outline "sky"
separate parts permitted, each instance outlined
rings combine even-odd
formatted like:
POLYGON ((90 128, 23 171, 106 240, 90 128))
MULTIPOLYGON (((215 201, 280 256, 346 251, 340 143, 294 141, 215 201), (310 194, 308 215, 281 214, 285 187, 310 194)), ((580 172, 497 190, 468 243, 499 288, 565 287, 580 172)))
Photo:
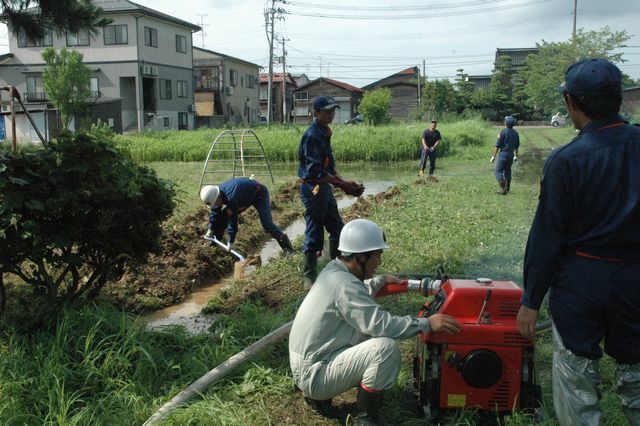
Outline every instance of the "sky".
MULTIPOLYGON (((310 0, 286 0, 287 4, 275 3, 287 12, 275 24, 276 38, 285 40, 287 71, 295 74, 304 73, 310 78, 327 77, 360 87, 411 66, 421 66, 429 79, 454 78, 459 67, 470 75, 488 75, 492 71, 496 48, 520 48, 535 47, 536 43, 569 40, 572 31, 574 0, 328 0, 321 2, 310 0)), ((236 57, 268 68, 269 47, 265 31, 265 9, 272 1, 258 0, 136 0, 137 3, 203 27, 203 32, 194 33, 193 45, 236 57)), ((614 31, 626 30, 632 37, 622 51, 627 62, 619 65, 623 72, 636 79, 640 78, 640 0, 577 0, 577 27, 589 31, 608 26, 614 31)), ((5 27, 0 32, 0 53, 8 52, 5 27)), ((282 57, 282 45, 278 42, 274 54, 282 57)), ((277 63, 274 71, 281 72, 283 64, 277 63)))

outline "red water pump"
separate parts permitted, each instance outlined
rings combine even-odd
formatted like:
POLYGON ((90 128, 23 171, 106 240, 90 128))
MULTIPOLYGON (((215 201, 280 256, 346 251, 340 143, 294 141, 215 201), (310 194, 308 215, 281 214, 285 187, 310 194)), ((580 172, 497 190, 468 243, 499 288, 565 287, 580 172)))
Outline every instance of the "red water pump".
POLYGON ((518 332, 516 321, 522 290, 513 281, 494 281, 484 278, 473 280, 453 279, 443 276, 441 280, 410 280, 403 283, 406 289, 388 284, 384 289, 387 294, 417 289, 429 297, 419 314, 420 318, 440 313, 455 317, 461 325, 461 331, 455 335, 428 333, 418 335, 413 367, 415 387, 426 415, 436 416, 449 409, 472 408, 494 412, 509 412, 513 410, 534 410, 540 406, 541 390, 537 381, 534 363, 534 344, 518 332))

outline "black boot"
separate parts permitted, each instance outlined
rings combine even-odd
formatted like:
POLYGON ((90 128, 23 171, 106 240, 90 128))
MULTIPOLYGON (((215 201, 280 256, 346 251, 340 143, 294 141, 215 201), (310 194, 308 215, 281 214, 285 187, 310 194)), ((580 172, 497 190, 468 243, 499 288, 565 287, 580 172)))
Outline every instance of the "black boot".
POLYGON ((335 259, 340 253, 338 249, 339 243, 340 242, 334 242, 330 240, 329 243, 329 251, 330 259, 335 259))
POLYGON ((365 426, 382 426, 389 425, 379 416, 379 411, 382 405, 383 396, 383 392, 369 392, 359 387, 357 398, 357 408, 356 425, 365 426))
POLYGON ((304 267, 303 271, 304 281, 304 287, 307 291, 311 288, 317 276, 317 271, 316 273, 317 265, 317 256, 315 252, 304 253, 304 267))
POLYGON ((284 235, 279 239, 277 239, 277 241, 281 249, 287 254, 294 254, 295 252, 294 248, 293 248, 291 243, 290 240, 286 234, 282 234, 284 235))
POLYGON ((500 191, 499 189, 496 193, 503 195, 506 195, 506 182, 503 180, 499 181, 498 180, 499 187, 500 185, 500 191))
POLYGON ((510 187, 511 179, 507 179, 509 180, 506 180, 506 191, 505 191, 506 193, 510 192, 510 187))

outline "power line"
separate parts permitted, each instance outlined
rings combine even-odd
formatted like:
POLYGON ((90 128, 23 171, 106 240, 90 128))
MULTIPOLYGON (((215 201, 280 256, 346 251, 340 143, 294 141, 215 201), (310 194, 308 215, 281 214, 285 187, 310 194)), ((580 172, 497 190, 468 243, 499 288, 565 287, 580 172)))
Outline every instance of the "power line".
MULTIPOLYGON (((329 10, 358 11, 404 11, 427 10, 448 9, 472 6, 481 5, 486 5, 486 0, 472 0, 457 3, 447 4, 432 4, 422 5, 400 6, 354 6, 318 4, 294 1, 288 1, 288 5, 329 10)), ((513 1, 514 0, 494 0, 494 3, 513 1)))

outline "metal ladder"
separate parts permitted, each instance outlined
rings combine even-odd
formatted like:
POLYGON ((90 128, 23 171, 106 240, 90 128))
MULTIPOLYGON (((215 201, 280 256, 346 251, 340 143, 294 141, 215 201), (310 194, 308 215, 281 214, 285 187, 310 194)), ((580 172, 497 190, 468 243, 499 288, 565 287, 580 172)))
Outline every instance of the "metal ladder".
POLYGON ((247 178, 247 174, 257 176, 270 176, 272 183, 275 183, 267 156, 258 137, 252 130, 225 130, 219 134, 210 147, 202 171, 199 189, 204 185, 212 184, 217 185, 225 178, 214 179, 216 174, 229 175, 233 178, 242 176, 247 178))

